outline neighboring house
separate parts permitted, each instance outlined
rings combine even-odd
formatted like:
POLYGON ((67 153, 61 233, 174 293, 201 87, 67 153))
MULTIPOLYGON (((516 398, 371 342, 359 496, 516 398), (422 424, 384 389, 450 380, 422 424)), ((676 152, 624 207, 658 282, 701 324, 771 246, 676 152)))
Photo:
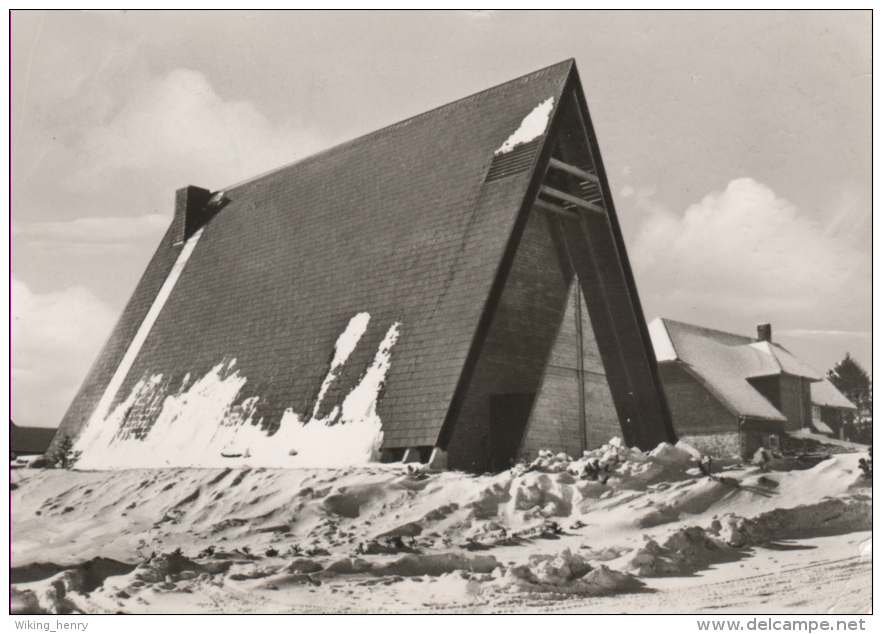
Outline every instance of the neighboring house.
POLYGON ((757 339, 666 319, 657 318, 649 326, 675 430, 680 439, 711 455, 729 455, 737 453, 750 457, 759 447, 776 448, 783 433, 812 427, 812 386, 824 377, 771 340, 771 325, 758 326, 757 339))
POLYGON ((46 452, 57 430, 53 428, 29 427, 21 427, 16 425, 10 419, 10 457, 13 459, 19 456, 34 455, 41 455, 46 452))
POLYGON ((827 378, 811 385, 812 413, 812 425, 819 432, 841 440, 845 439, 845 425, 852 420, 858 408, 833 385, 827 378))
POLYGON ((419 460, 473 471, 498 470, 543 448, 576 454, 621 434, 627 444, 647 449, 674 438, 648 333, 575 63, 570 60, 513 80, 215 193, 193 186, 178 190, 174 219, 108 341, 62 421, 61 430, 74 439, 85 430, 82 461, 98 466, 119 456, 173 466, 213 464, 215 459, 257 456, 256 446, 269 437, 282 457, 263 464, 294 465, 308 453, 347 452, 377 420, 382 427, 382 460, 419 460), (206 405, 197 411, 186 410, 200 398, 206 405))

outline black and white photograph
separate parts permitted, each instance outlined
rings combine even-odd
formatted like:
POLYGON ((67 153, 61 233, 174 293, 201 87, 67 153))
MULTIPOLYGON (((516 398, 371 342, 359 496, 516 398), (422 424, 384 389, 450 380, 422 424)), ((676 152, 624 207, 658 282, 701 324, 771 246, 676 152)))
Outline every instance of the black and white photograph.
POLYGON ((872 11, 315 10, 13 11, 9 13, 9 275, 10 625, 16 630, 122 627, 101 615, 508 614, 678 615, 685 630, 866 630, 872 618, 872 11))

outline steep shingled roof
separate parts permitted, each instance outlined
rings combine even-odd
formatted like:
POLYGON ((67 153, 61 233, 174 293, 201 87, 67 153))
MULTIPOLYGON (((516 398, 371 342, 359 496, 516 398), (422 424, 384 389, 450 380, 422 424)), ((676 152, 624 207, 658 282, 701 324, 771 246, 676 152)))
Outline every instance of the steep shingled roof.
MULTIPOLYGON (((402 325, 381 408, 386 444, 430 445, 435 442, 530 177, 529 170, 488 184, 484 182, 495 153, 537 105, 553 97, 557 103, 574 63, 570 59, 330 149, 226 190, 230 203, 204 227, 204 233, 115 399, 118 404, 143 376, 158 373, 180 383, 185 372, 201 377, 224 358, 231 358, 260 395, 265 419, 277 422, 285 408, 308 413, 337 336, 358 311, 370 312, 371 324, 350 363, 363 369, 386 330, 398 320, 402 325), (285 288, 285 293, 267 293, 270 288, 285 288)), ((125 313, 62 424, 77 433, 87 421, 148 307, 175 258, 172 234, 181 230, 175 221, 125 313)))
MULTIPOLYGON (((211 383, 235 399, 213 419, 220 432, 244 420, 259 422, 264 432, 274 433, 288 415, 337 429, 335 417, 374 368, 383 375, 375 402, 386 450, 447 445, 492 320, 530 217, 546 225, 545 213, 561 213, 566 230, 542 257, 570 258, 592 300, 619 418, 627 427, 623 435, 650 447, 672 434, 645 324, 573 61, 568 60, 436 109, 223 190, 208 204, 210 192, 193 187, 177 191, 176 216, 109 340, 63 420, 62 429, 72 437, 119 412, 117 439, 145 439, 157 423, 167 432, 174 421, 205 418, 199 410, 186 417, 179 412, 211 383), (556 175, 552 185, 573 188, 558 205, 537 199, 553 151, 570 152, 581 161, 556 175), (588 220, 573 209, 574 201, 594 215, 588 220), (552 212, 533 211, 534 204, 552 208, 552 212)), ((176 450, 201 443, 179 422, 174 425, 176 450)), ((224 444, 222 457, 252 455, 224 444)), ((543 195, 557 191, 542 185, 543 195)))
POLYGON ((781 374, 789 374, 820 381, 821 375, 779 345, 744 336, 662 318, 657 318, 648 326, 660 361, 679 361, 687 365, 734 415, 782 421, 786 418, 746 380, 749 378, 781 374))

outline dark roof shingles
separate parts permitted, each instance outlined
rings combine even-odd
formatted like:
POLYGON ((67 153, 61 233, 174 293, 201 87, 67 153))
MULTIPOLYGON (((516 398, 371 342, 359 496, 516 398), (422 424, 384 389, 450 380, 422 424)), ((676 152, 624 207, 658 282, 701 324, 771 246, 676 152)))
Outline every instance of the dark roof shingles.
POLYGON ((530 176, 525 174, 486 184, 483 178, 495 151, 518 127, 525 116, 551 95, 558 100, 572 64, 566 62, 421 115, 227 190, 231 203, 210 221, 120 391, 124 394, 145 374, 201 375, 225 358, 235 358, 242 373, 278 415, 286 407, 307 415, 338 338, 352 316, 364 310, 372 314, 369 329, 349 363, 366 368, 386 330, 396 321, 402 322, 379 412, 383 421, 386 446, 434 445, 530 176))

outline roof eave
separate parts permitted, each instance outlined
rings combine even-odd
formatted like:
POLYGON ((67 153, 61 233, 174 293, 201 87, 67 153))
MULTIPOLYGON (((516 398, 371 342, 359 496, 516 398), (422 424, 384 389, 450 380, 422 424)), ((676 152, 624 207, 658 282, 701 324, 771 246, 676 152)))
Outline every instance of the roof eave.
POLYGON ((783 370, 776 372, 749 374, 745 374, 745 379, 757 378, 761 378, 773 376, 788 376, 805 379, 811 382, 819 382, 823 380, 823 378, 802 374, 795 374, 787 372, 783 370))
POLYGON ((684 369, 688 373, 700 383, 733 415, 737 417, 742 417, 779 422, 786 422, 787 418, 782 415, 779 417, 770 417, 762 415, 744 413, 716 390, 712 384, 708 381, 692 366, 682 361, 677 361, 684 369))

